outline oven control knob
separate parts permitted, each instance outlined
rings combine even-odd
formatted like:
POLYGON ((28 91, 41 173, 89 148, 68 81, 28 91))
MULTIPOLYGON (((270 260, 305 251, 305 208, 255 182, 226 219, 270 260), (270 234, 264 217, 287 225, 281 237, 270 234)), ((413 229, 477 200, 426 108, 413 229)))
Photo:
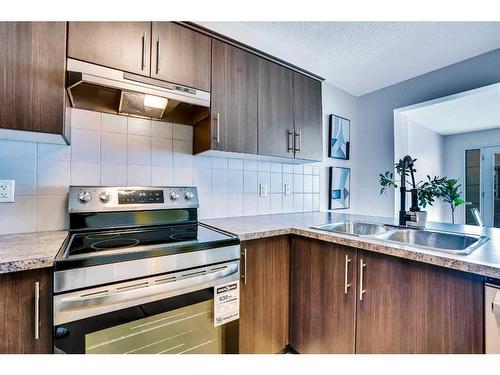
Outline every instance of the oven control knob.
POLYGON ((82 203, 84 204, 90 201, 91 200, 91 196, 89 192, 85 191, 80 191, 78 195, 78 200, 82 203))
POLYGON ((179 194, 174 191, 173 190, 170 194, 170 198, 172 201, 176 201, 179 197, 179 194))
POLYGON ((111 196, 109 192, 105 191, 99 194, 99 199, 102 203, 106 203, 109 202, 111 196))
POLYGON ((187 200, 191 200, 194 196, 194 194, 193 193, 188 191, 188 192, 185 193, 184 198, 187 200))

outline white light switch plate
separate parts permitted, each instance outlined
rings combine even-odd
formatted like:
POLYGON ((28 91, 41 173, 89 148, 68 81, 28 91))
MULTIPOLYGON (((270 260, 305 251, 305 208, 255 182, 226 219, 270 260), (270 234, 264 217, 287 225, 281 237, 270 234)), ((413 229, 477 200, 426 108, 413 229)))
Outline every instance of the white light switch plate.
POLYGON ((291 189, 291 185, 289 184, 284 184, 284 195, 286 196, 290 196, 292 192, 291 189))
POLYGON ((260 184, 260 197, 264 197, 268 196, 268 185, 266 184, 260 184))
POLYGON ((0 203, 5 203, 14 202, 15 186, 15 180, 0 180, 0 203))

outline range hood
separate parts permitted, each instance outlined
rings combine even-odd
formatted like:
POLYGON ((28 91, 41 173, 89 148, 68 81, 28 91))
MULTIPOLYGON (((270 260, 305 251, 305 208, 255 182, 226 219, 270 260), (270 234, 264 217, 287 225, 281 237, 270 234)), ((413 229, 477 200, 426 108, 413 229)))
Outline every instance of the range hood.
POLYGON ((72 107, 108 113, 150 118, 160 121, 179 123, 189 125, 194 125, 209 116, 210 98, 210 93, 203 91, 167 82, 96 65, 68 58, 67 63, 67 90, 72 107))

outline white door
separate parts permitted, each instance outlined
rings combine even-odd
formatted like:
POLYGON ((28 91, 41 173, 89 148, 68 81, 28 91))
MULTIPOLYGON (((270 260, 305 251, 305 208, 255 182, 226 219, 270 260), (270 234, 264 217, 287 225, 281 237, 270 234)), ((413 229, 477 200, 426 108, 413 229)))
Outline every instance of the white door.
POLYGON ((500 146, 481 148, 482 158, 481 166, 482 192, 482 200, 481 211, 485 225, 488 226, 494 226, 500 228, 500 146))

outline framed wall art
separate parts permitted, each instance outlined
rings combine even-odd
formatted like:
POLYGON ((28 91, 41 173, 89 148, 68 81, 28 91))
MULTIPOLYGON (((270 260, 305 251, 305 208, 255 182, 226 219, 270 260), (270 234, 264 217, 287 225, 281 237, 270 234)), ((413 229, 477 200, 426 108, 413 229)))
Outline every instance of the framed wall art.
POLYGON ((330 142, 329 147, 329 157, 332 158, 345 160, 349 160, 350 148, 350 120, 344 118, 336 115, 331 114, 329 118, 329 138, 330 142))
POLYGON ((351 172, 350 168, 336 167, 329 167, 329 209, 333 210, 340 209, 348 209, 350 206, 350 176, 351 172))

